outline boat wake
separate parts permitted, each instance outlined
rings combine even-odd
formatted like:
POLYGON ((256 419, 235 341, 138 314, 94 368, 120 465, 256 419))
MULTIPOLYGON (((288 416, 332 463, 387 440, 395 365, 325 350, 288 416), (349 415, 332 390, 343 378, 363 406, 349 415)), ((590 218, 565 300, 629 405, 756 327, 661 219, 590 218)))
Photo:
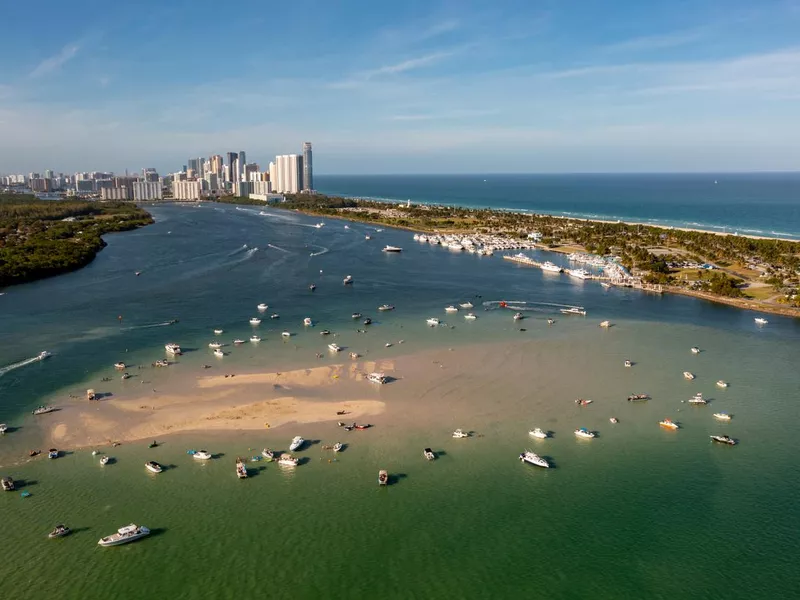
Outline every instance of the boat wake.
POLYGON ((309 255, 312 257, 319 256, 325 254, 329 252, 329 249, 323 246, 317 246, 323 249, 322 250, 318 252, 314 252, 309 255))
POLYGON ((258 251, 258 247, 256 247, 249 249, 237 260, 234 260, 226 266, 231 266, 239 264, 248 260, 258 251))
POLYGON ((121 331, 127 331, 143 329, 159 327, 164 327, 172 325, 177 321, 168 321, 166 322, 134 326, 130 326, 122 328, 121 327, 121 331))
POLYGON ((11 371, 35 363, 42 361, 39 356, 36 356, 8 365, 4 367, 0 368, 0 377, 11 371))
POLYGON ((540 312, 544 313, 551 312, 555 309, 570 308, 575 305, 567 304, 540 302, 533 302, 517 300, 500 300, 498 301, 485 301, 482 305, 489 310, 494 310, 504 308, 520 312, 526 311, 533 312, 540 312))
POLYGON ((291 253, 290 251, 283 248, 281 248, 272 244, 267 244, 268 247, 285 253, 291 253))
POLYGON ((236 255, 247 250, 248 249, 248 245, 247 244, 243 244, 243 245, 227 255, 229 257, 235 256, 236 255))

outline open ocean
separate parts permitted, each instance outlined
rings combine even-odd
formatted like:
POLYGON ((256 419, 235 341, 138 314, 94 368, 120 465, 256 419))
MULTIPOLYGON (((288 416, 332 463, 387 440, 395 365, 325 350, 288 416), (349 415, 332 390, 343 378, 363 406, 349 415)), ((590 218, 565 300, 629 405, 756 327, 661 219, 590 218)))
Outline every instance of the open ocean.
POLYGON ((769 174, 659 174, 481 175, 315 176, 315 187, 327 194, 405 202, 428 203, 540 213, 580 218, 619 220, 761 236, 800 239, 800 173, 773 173, 769 174))
MULTIPOLYGON (((153 206, 154 226, 106 237, 108 245, 89 266, 76 272, 6 290, 0 298, 0 420, 14 429, 0 439, 0 473, 24 482, 32 496, 0 492, 5 555, 0 563, 0 579, 8 596, 21 599, 378 598, 665 598, 774 599, 796 597, 799 584, 797 533, 800 529, 800 487, 796 465, 800 321, 772 315, 764 328, 754 325, 755 313, 681 296, 657 296, 542 272, 493 257, 462 254, 412 241, 411 233, 326 218, 324 228, 312 227, 319 219, 273 209, 208 204, 153 206), (88 449, 69 449, 60 460, 26 459, 41 434, 29 410, 92 387, 123 396, 138 380, 120 381, 112 363, 148 364, 164 356, 163 344, 175 340, 191 351, 168 369, 146 371, 153 384, 199 373, 202 363, 217 364, 206 347, 215 326, 225 328, 225 339, 249 336, 259 301, 281 315, 280 324, 261 323, 262 344, 229 349, 223 369, 269 371, 333 363, 317 330, 330 327, 340 344, 377 358, 433 351, 509 348, 511 369, 473 381, 453 363, 419 399, 403 379, 364 394, 387 402, 387 412, 374 418, 374 429, 353 434, 337 463, 328 463, 315 445, 299 454, 310 459, 291 473, 259 462, 257 475, 243 482, 234 476, 233 458, 263 447, 284 448, 295 434, 329 443, 342 434, 332 422, 227 435, 193 432, 170 437, 156 450, 133 442, 112 450, 118 462, 101 468, 88 449), (154 529, 152 537, 120 548, 99 548, 97 539, 132 521, 154 529), (391 418, 396 403, 429 402, 436 417, 400 428, 391 418), (518 463, 517 455, 528 446, 553 459, 556 467, 546 471, 518 463), (444 314, 444 306, 471 299, 480 318, 472 323, 444 314), (523 328, 495 303, 502 299, 528 303, 523 328), (204 464, 193 463, 185 449, 203 447, 226 456, 204 464), (355 309, 376 319, 368 334, 358 334, 350 315, 355 309), (725 432, 741 440, 736 448, 711 444, 708 435, 725 432), (49 541, 45 535, 60 521, 75 529, 68 538, 49 541), (395 484, 379 490, 375 480, 380 467, 398 476, 395 484), (571 431, 581 425, 600 431, 596 440, 577 441, 571 431), (713 401, 708 407, 690 407, 682 402, 699 390, 713 401), (150 457, 172 467, 155 477, 141 464, 150 457), (539 445, 526 432, 537 425, 556 433, 539 445), (654 400, 634 406, 624 398, 633 391, 649 391, 654 400), (559 307, 585 305, 588 317, 561 317, 559 307), (663 432, 656 423, 667 415, 682 423, 681 431, 663 432), (453 440, 455 426, 481 431, 485 437, 453 440), (424 326, 431 315, 458 325, 453 329, 424 326), (23 364, 45 348, 54 354, 46 361, 23 364), (420 455, 426 445, 441 453, 431 464, 420 455), (730 423, 716 422, 711 415, 720 410, 735 415, 730 423), (596 400, 583 410, 572 402, 579 394, 596 400), (289 346, 278 337, 284 327, 297 333, 289 346), (402 246, 401 255, 381 253, 385 244, 402 246), (305 315, 319 322, 315 329, 302 331, 305 315), (384 302, 398 305, 390 314, 374 310, 384 302), (692 383, 682 379, 684 369, 698 374, 692 383), (718 378, 732 383, 724 391, 713 384, 718 378), (341 285, 345 274, 353 274, 354 286, 341 285), (602 319, 613 320, 609 331, 597 327, 602 319), (621 366, 628 356, 637 363, 631 370, 621 366)), ((797 206, 789 202, 798 180, 778 177, 761 195, 751 179, 720 178, 717 186, 695 177, 670 182, 671 189, 725 195, 702 206, 679 193, 673 203, 655 203, 654 178, 632 177, 628 193, 601 212, 603 192, 558 177, 525 179, 520 189, 539 190, 541 198, 518 198, 530 209, 632 218, 746 224, 757 230, 799 233, 797 206), (752 223, 745 217, 744 199, 758 196, 784 216, 752 208, 752 223), (572 200, 549 198, 544 189, 571 188, 572 200)), ((446 196, 446 178, 417 178, 392 190, 371 179, 320 178, 319 187, 329 192, 435 201, 521 207, 482 190, 478 179, 461 177, 446 196)), ((59 412, 37 418, 55 424, 59 412)), ((546 257, 565 265, 565 257, 551 254, 546 257)))

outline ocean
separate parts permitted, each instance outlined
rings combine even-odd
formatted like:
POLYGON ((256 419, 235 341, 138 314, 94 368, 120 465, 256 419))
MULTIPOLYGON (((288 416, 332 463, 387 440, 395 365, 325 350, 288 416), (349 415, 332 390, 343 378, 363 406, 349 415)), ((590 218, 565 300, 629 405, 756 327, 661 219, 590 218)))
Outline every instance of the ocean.
MULTIPOLYGON (((330 219, 316 229, 319 219, 273 209, 207 204, 153 206, 154 226, 106 237, 108 245, 89 266, 74 273, 6 289, 0 300, 0 420, 13 428, 0 439, 0 475, 12 475, 31 495, 0 493, 6 554, 0 564, 3 585, 18 598, 534 598, 789 598, 799 586, 796 537, 800 522, 794 447, 798 409, 796 359, 800 349, 800 321, 769 315, 769 325, 757 327, 754 313, 691 298, 612 289, 490 258, 414 243, 411 233, 330 219), (347 360, 326 355, 322 327, 336 332, 338 344, 398 364, 398 381, 367 392, 388 405, 369 431, 346 434, 347 449, 334 461, 315 444, 299 453, 307 462, 291 472, 266 463, 253 463, 254 477, 241 482, 234 476, 233 457, 286 446, 294 434, 329 444, 344 434, 331 422, 228 434, 195 431, 164 438, 155 450, 144 441, 108 449, 117 462, 102 468, 88 448, 67 448, 59 460, 27 459, 27 450, 41 444, 42 431, 29 410, 42 403, 59 404, 90 386, 125 399, 140 386, 139 376, 121 382, 113 362, 147 365, 162 356, 165 342, 176 341, 190 351, 168 370, 146 369, 147 386, 178 385, 211 364, 215 373, 296 369, 347 360), (262 343, 235 348, 219 364, 206 348, 217 326, 230 338, 250 336, 259 301, 281 316, 258 327, 262 343), (151 538, 119 548, 99 548, 97 539, 132 521, 153 529, 151 538), (528 447, 551 459, 556 467, 545 471, 519 463, 516 456, 528 447), (444 306, 471 300, 477 321, 444 314, 444 306), (192 461, 185 450, 204 447, 223 456, 202 465, 192 461), (517 324, 498 301, 516 300, 527 317, 517 324), (48 541, 46 533, 61 521, 75 530, 68 538, 48 541), (708 435, 726 432, 741 441, 735 448, 712 444, 708 435), (375 318, 368 334, 357 333, 353 310, 375 318), (141 464, 151 458, 169 467, 159 476, 148 475, 141 464), (375 485, 378 468, 387 468, 396 481, 385 489, 375 485), (708 407, 690 407, 684 402, 698 390, 712 401, 708 407), (536 425, 555 433, 548 441, 532 440, 527 432, 536 425), (559 307, 586 306, 587 317, 562 317, 559 307), (599 432, 592 441, 577 440, 572 432, 581 425, 599 432), (641 390, 653 395, 651 402, 633 405, 625 397, 641 390), (465 441, 450 437, 457 426, 479 432, 465 441), (682 423, 675 433, 657 427, 665 416, 682 423), (711 415, 721 410, 734 414, 731 423, 716 422, 711 415), (46 348, 54 355, 43 362, 24 363, 46 348), (420 451, 428 445, 440 455, 429 464, 420 451), (455 327, 426 327, 430 315, 455 327), (385 244, 404 247, 400 255, 380 252, 385 244), (578 395, 595 400, 585 409, 573 404, 578 395), (279 338, 283 328, 296 334, 288 345, 279 338), (395 303, 396 311, 379 314, 377 305, 395 303), (314 329, 301 326, 306 315, 317 321, 314 329), (698 375, 692 383, 682 379, 684 369, 698 375), (731 382, 727 390, 715 387, 718 378, 731 382), (597 325, 607 318, 615 325, 606 331, 597 325), (347 273, 355 285, 341 285, 347 273)), ((563 255, 537 255, 566 265, 563 255)), ((35 418, 57 423, 59 412, 35 418)))
POLYGON ((540 213, 570 217, 626 221, 770 237, 800 239, 800 173, 767 173, 763 174, 682 174, 490 175, 316 176, 315 185, 322 193, 400 202, 428 203, 540 213))

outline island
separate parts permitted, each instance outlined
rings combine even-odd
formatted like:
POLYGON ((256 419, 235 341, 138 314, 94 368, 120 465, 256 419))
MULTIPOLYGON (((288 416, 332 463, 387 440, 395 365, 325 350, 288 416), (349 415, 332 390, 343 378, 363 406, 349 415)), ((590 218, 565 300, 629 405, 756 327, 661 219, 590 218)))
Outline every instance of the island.
POLYGON ((89 264, 106 244, 101 236, 107 233, 130 230, 153 223, 153 218, 148 212, 130 202, 114 202, 67 200, 41 200, 26 194, 0 194, 0 287, 29 282, 75 270, 89 264))

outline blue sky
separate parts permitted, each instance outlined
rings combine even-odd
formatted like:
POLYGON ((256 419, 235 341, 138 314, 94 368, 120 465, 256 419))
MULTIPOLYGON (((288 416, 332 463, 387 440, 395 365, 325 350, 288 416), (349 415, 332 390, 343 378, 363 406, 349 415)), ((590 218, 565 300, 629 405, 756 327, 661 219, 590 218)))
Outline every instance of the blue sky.
POLYGON ((304 2, 139 0, 136 4, 93 0, 6 2, 1 16, 7 25, 0 37, 0 173, 40 170, 120 170, 154 166, 165 172, 179 169, 188 158, 245 149, 249 159, 264 164, 277 153, 299 152, 303 141, 313 141, 317 173, 591 172, 797 170, 800 156, 800 0, 635 0, 419 1, 309 0, 304 2))

